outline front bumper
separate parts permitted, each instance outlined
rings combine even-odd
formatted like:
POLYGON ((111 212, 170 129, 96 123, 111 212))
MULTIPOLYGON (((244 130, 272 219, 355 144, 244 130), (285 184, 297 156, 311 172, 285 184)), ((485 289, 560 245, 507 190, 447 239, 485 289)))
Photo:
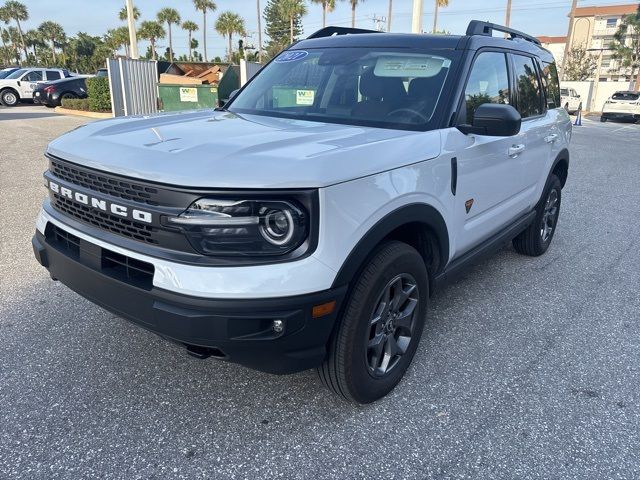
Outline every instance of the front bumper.
POLYGON ((316 293, 280 298, 242 299, 214 299, 190 296, 169 291, 129 278, 129 274, 118 277, 113 269, 106 269, 105 253, 114 253, 83 239, 74 236, 72 242, 51 236, 50 229, 56 227, 51 223, 44 234, 38 230, 33 238, 34 253, 39 263, 49 270, 51 276, 94 303, 165 338, 186 345, 192 353, 224 359, 266 372, 280 374, 291 373, 318 366, 325 357, 326 347, 346 292, 347 286, 316 293), (332 313, 314 319, 312 315, 312 307, 336 300, 336 305, 332 313), (273 320, 283 320, 283 332, 274 332, 273 320))

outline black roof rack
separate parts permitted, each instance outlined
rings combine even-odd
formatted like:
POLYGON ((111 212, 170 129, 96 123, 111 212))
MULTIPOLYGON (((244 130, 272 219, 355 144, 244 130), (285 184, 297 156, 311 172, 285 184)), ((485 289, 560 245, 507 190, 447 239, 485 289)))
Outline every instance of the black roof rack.
POLYGON ((487 22, 476 20, 472 20, 467 27, 466 35, 477 35, 492 36, 493 29, 494 30, 508 34, 512 38, 520 38, 533 43, 537 45, 541 45, 541 42, 536 38, 523 32, 503 26, 487 22))
POLYGON ((376 30, 372 30, 353 28, 332 26, 328 26, 317 31, 306 38, 310 39, 326 37, 337 35, 359 34, 372 33, 383 33, 376 30))

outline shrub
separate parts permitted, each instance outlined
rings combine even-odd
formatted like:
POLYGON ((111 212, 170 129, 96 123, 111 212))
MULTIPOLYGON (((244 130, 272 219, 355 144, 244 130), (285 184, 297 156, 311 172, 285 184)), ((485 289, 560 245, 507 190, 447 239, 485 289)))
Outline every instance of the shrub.
POLYGON ((97 112, 111 111, 111 102, 109 86, 109 82, 107 77, 93 77, 86 80, 89 105, 89 110, 97 112))
POLYGON ((90 111, 90 101, 88 97, 84 99, 62 99, 62 107, 74 110, 90 111))

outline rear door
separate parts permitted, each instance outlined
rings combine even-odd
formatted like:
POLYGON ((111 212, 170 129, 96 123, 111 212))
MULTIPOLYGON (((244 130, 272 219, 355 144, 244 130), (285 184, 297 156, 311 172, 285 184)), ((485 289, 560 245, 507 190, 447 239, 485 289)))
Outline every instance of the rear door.
MULTIPOLYGON (((462 254, 496 233, 520 216, 526 210, 527 202, 523 195, 522 159, 517 151, 524 143, 524 135, 509 137, 500 137, 476 135, 465 135, 456 129, 450 129, 445 141, 445 149, 456 153, 457 163, 457 184, 454 198, 455 224, 455 256, 462 254)), ((470 123, 478 106, 485 103, 512 104, 512 84, 506 52, 483 50, 476 55, 466 82, 462 108, 467 119, 460 119, 461 123, 470 123)))

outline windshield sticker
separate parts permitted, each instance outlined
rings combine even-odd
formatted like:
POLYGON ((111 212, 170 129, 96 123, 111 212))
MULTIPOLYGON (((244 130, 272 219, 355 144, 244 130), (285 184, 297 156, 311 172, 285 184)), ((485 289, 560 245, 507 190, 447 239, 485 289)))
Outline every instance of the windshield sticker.
POLYGON ((440 57, 434 57, 418 56, 414 57, 400 56, 382 56, 378 58, 374 70, 375 76, 388 77, 431 77, 437 75, 441 69, 449 67, 450 61, 440 57))
POLYGON ((315 97, 315 90, 296 90, 296 105, 313 105, 315 97))
POLYGON ((307 51, 286 51, 279 56, 275 59, 275 63, 284 63, 297 61, 302 59, 309 55, 307 51))

